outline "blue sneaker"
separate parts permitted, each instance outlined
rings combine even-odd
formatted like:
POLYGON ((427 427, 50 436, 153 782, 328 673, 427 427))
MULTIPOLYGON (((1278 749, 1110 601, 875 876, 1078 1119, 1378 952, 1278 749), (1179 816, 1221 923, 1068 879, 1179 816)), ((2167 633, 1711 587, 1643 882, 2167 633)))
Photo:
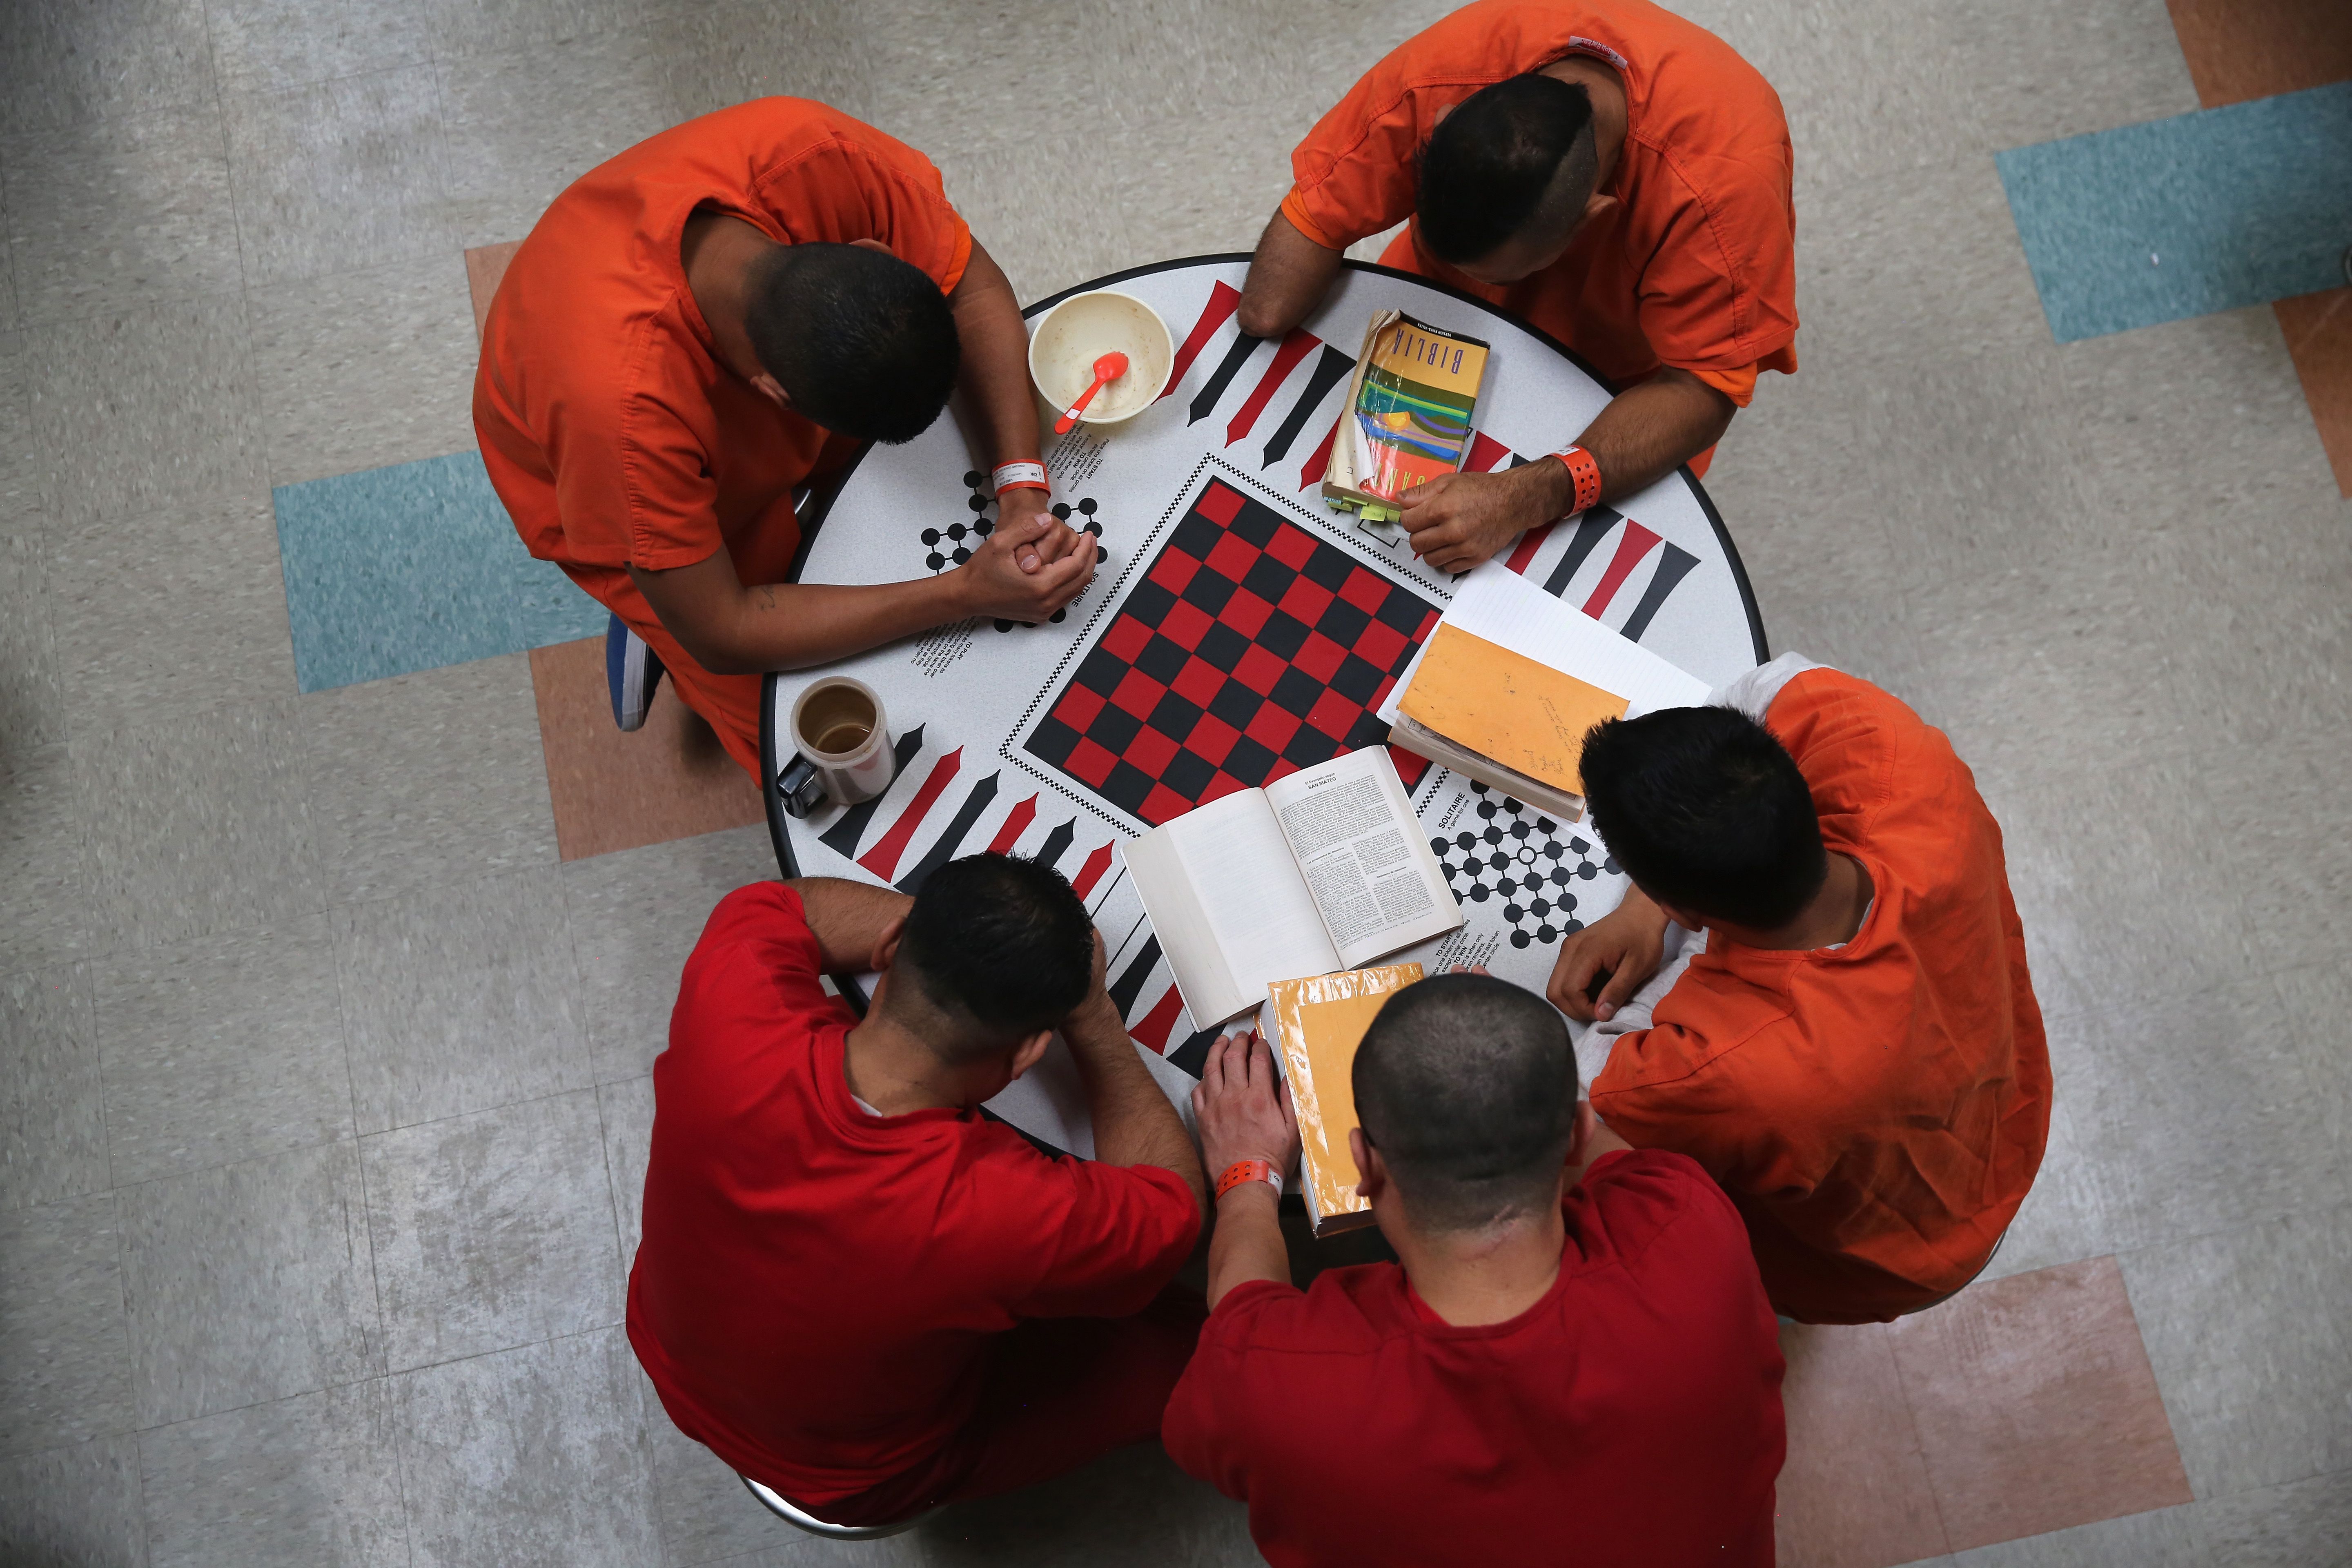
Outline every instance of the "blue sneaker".
POLYGON ((657 655, 615 614, 608 621, 605 653, 608 682, 615 723, 625 733, 640 730, 665 669, 657 655))

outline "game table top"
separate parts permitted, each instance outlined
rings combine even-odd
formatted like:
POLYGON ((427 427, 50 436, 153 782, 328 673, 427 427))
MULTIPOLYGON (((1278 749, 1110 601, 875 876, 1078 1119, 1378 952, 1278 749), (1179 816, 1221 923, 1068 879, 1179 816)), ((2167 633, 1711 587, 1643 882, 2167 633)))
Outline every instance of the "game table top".
MULTIPOLYGON (((1369 314, 1390 307, 1493 345, 1469 466, 1493 471, 1551 451, 1586 426, 1612 392, 1557 342, 1466 294, 1385 267, 1349 261, 1320 310, 1279 341, 1244 338, 1234 321, 1246 255, 1163 261, 1091 281, 1027 309, 1031 320, 1074 292, 1112 287, 1152 304, 1180 345, 1167 392, 1132 419, 1047 439, 1055 511, 1095 539, 1103 558, 1087 592, 1046 626, 963 622, 821 668, 770 675, 762 705, 762 784, 782 873, 843 877, 912 890, 950 858, 992 849, 1042 858, 1071 878, 1108 944, 1111 992, 1154 1077, 1190 1121, 1188 1097, 1216 1027, 1189 1016, 1118 852, 1125 840, 1200 803, 1387 737, 1371 713, 1452 595, 1452 579, 1360 528, 1319 496, 1323 468, 1369 314), (776 787, 792 701, 808 682, 832 673, 857 676, 882 697, 899 770, 877 801, 790 818, 776 787)), ((1524 535, 1505 563, 1550 593, 1717 686, 1769 658, 1762 623, 1736 548, 1702 487, 1685 468, 1625 501, 1524 535)), ((1470 963, 1540 990, 1563 937, 1615 907, 1626 883, 1594 836, 1393 749, 1401 776, 1468 919, 1463 930, 1394 956, 1433 972, 1470 963)), ((994 523, 983 470, 953 418, 908 443, 867 448, 806 517, 794 581, 885 583, 953 569, 994 523)), ((1091 1157, 1092 1142, 1075 1065, 1061 1044, 988 1108, 1046 1146, 1091 1157)))

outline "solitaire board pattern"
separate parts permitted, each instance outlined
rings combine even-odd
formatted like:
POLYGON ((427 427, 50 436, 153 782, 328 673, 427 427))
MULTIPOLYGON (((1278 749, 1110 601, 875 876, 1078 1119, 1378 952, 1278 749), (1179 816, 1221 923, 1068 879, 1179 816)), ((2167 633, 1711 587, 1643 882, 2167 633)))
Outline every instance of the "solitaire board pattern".
MULTIPOLYGON (((975 470, 963 474, 970 520, 923 528, 919 534, 926 569, 936 574, 967 563, 981 543, 992 533, 997 519, 990 513, 997 502, 985 488, 988 477, 975 470)), ((1075 504, 1055 501, 1048 510, 1060 521, 1070 523, 1075 512, 1079 520, 1071 525, 1094 540, 1098 564, 1108 558, 1101 541, 1104 528, 1097 515, 1099 506, 1093 497, 1081 497, 1075 504)), ((998 617, 992 622, 994 631, 1004 634, 1022 623, 998 617)), ((1067 616, 1067 608, 1055 612, 1049 618, 1050 624, 1061 624, 1067 616)))
POLYGON ((1449 837, 1431 837, 1430 847, 1442 863, 1456 897, 1474 906, 1498 902, 1512 947, 1550 946, 1589 923, 1580 915, 1579 887, 1604 877, 1616 878, 1620 870, 1592 837, 1559 824, 1514 798, 1471 781, 1467 791, 1475 800, 1475 816, 1449 837))
MULTIPOLYGON (((1079 661, 1024 749, 1132 816, 1156 826, 1203 803, 1387 740, 1387 729, 1372 713, 1440 615, 1434 604, 1219 479, 1211 480, 1171 532, 1095 646, 1079 661)), ((1428 766, 1422 759, 1394 752, 1407 789, 1428 766)))

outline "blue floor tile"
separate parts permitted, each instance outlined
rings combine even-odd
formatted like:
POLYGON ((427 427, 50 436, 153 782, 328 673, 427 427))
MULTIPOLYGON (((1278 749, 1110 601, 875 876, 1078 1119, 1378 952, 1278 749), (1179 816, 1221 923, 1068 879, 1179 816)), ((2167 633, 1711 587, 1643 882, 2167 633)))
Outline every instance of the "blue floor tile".
POLYGON ((2004 152, 1996 160, 2053 333, 2060 342, 2313 292, 2344 283, 2341 257, 2352 241, 2352 81, 2004 152))
POLYGON ((307 693, 601 634, 608 615, 554 566, 528 555, 476 452, 465 453, 278 488, 274 498, 299 689, 307 693))

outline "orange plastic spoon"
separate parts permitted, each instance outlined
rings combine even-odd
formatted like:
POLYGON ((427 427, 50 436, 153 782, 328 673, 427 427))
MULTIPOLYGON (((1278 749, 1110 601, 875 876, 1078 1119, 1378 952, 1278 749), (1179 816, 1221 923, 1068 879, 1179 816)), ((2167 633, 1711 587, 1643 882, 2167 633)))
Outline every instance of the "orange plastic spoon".
POLYGON ((1096 395, 1108 382, 1127 373, 1129 360, 1123 353, 1112 351, 1097 358, 1093 366, 1095 381, 1060 417, 1053 428, 1055 435, 1067 433, 1096 395))

